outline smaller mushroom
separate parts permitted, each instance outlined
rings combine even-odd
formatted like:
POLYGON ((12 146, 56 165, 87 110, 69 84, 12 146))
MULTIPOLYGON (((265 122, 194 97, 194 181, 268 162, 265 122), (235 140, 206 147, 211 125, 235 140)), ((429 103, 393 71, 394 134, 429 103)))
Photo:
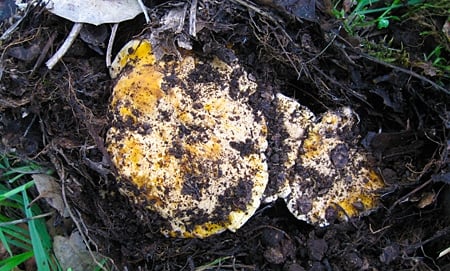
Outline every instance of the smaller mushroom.
POLYGON ((288 151, 287 158, 284 164, 284 170, 285 182, 279 186, 275 195, 268 195, 265 201, 269 202, 278 197, 285 200, 288 208, 297 219, 322 226, 328 225, 336 219, 345 219, 361 215, 375 208, 378 204, 378 197, 377 190, 385 186, 380 176, 371 168, 369 155, 362 149, 358 147, 358 135, 354 134, 355 114, 351 109, 346 107, 335 111, 327 111, 316 119, 308 109, 303 107, 295 100, 278 93, 276 100, 279 118, 289 136, 284 141, 283 151, 288 151))

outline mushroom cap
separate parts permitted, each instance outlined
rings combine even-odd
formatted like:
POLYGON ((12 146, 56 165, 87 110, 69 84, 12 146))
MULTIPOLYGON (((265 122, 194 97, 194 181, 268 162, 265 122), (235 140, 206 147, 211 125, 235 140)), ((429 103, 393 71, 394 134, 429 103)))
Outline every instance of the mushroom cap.
POLYGON ((282 198, 286 201, 288 209, 297 219, 321 226, 325 226, 337 219, 345 220, 350 217, 355 217, 365 214, 378 206, 378 195, 377 190, 384 187, 383 179, 371 168, 369 155, 358 147, 358 135, 354 133, 355 123, 355 114, 350 108, 346 107, 333 111, 327 111, 317 118, 307 108, 303 107, 294 99, 278 94, 275 101, 279 117, 279 121, 287 135, 283 142, 283 150, 287 153, 283 173, 286 178, 283 183, 276 188, 277 194, 268 196, 265 201, 271 201, 277 198, 282 198))
POLYGON ((210 58, 201 57, 192 53, 182 53, 183 60, 156 60, 152 53, 151 44, 146 40, 131 40, 118 54, 111 68, 111 77, 117 77, 110 106, 111 127, 107 133, 107 149, 116 168, 123 192, 135 203, 156 212, 169 223, 162 231, 167 236, 203 238, 226 230, 236 231, 254 214, 259 205, 268 180, 268 170, 265 156, 267 129, 263 115, 250 106, 247 99, 256 89, 256 84, 247 78, 247 73, 236 63, 227 64, 216 57, 210 58))
POLYGON ((143 12, 141 7, 139 5, 137 0, 51 0, 46 4, 46 8, 52 13, 69 20, 73 22, 86 23, 97 25, 108 23, 116 23, 132 19, 143 12))

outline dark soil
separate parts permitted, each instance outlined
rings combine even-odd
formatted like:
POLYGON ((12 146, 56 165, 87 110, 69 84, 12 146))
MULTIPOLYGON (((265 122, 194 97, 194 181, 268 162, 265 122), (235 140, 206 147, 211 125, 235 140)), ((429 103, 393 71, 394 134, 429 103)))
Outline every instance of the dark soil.
MULTIPOLYGON (((394 23, 386 30, 371 29, 364 37, 350 36, 341 29, 341 23, 332 16, 326 3, 317 3, 316 20, 297 19, 276 6, 256 4, 257 10, 231 1, 198 1, 202 8, 196 17, 203 27, 194 40, 194 50, 204 54, 215 54, 226 58, 230 47, 248 71, 256 77, 261 86, 269 86, 297 99, 316 113, 350 104, 359 114, 362 143, 377 156, 377 168, 388 186, 381 194, 382 203, 379 209, 364 217, 319 228, 296 220, 282 203, 264 206, 236 233, 227 232, 205 239, 169 239, 160 234, 157 216, 151 212, 135 209, 119 191, 103 142, 108 127, 107 110, 113 84, 105 64, 104 47, 93 48, 79 37, 59 64, 49 71, 43 63, 59 48, 73 24, 38 7, 34 8, 2 46, 0 96, 2 152, 13 151, 23 159, 30 159, 56 170, 77 223, 91 241, 91 247, 109 258, 115 267, 120 270, 377 270, 450 270, 450 254, 438 259, 439 252, 450 246, 450 202, 448 146, 450 80, 448 74, 433 74, 430 66, 417 64, 423 55, 427 55, 439 44, 449 45, 436 36, 419 35, 431 26, 441 29, 445 19, 438 15, 416 16, 394 23), (397 48, 394 62, 387 64, 367 54, 393 39, 392 48, 397 48), (373 43, 362 48, 363 37, 373 43), (410 58, 400 58, 399 50, 410 58)), ((120 24, 115 42, 114 54, 132 37, 147 35, 152 28, 158 28, 159 18, 175 5, 154 6, 156 1, 146 1, 151 10, 152 22, 146 27, 143 16, 120 24)), ((74 223, 62 229, 67 235, 76 228, 74 223)), ((4 20, 0 31, 5 31, 12 23, 4 20)), ((168 41, 177 37, 163 32, 168 41)), ((54 224, 57 229, 64 225, 54 224)))

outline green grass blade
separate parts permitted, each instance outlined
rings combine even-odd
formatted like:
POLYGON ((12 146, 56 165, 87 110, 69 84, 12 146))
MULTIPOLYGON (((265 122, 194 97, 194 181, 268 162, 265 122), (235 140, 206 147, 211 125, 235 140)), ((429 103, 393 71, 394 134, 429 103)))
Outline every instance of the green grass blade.
POLYGON ((12 253, 11 247, 10 249, 9 243, 4 233, 3 232, 2 228, 0 228, 0 240, 3 245, 3 246, 10 256, 14 255, 12 253))
POLYGON ((0 164, 2 167, 0 168, 5 169, 11 168, 10 167, 10 165, 8 157, 6 155, 2 155, 2 162, 0 164))
POLYGON ((29 182, 17 187, 2 194, 0 194, 0 201, 2 201, 6 199, 11 198, 19 193, 24 191, 30 187, 34 185, 34 181, 29 181, 29 182))
POLYGON ((105 270, 107 261, 106 259, 102 259, 99 261, 99 265, 96 266, 94 270, 95 271, 101 271, 105 270))
POLYGON ((26 190, 34 185, 34 181, 30 181, 22 185, 16 186, 19 184, 7 185, 23 179, 29 174, 45 172, 49 171, 31 162, 12 163, 10 157, 5 155, 0 155, 0 168, 3 172, 0 175, 0 208, 7 211, 7 214, 0 214, 0 240, 4 245, 5 249, 11 256, 7 259, 0 261, 0 271, 13 269, 28 259, 33 256, 36 263, 37 270, 47 271, 54 270, 61 270, 52 252, 52 242, 43 217, 42 212, 37 204, 30 205, 30 199, 26 190), (27 252, 17 255, 12 255, 16 247, 27 252), (23 227, 26 223, 27 227, 23 227))
POLYGON ((196 268, 195 271, 204 271, 210 269, 216 269, 216 267, 220 266, 221 263, 226 260, 232 258, 232 256, 227 256, 219 258, 211 262, 196 268))
POLYGON ((29 223, 29 229, 31 240, 33 246, 33 250, 37 267, 41 271, 50 271, 50 267, 49 264, 50 260, 47 253, 51 247, 49 247, 49 244, 45 244, 40 238, 46 234, 48 234, 44 228, 44 232, 38 230, 37 225, 39 220, 32 219, 33 215, 31 208, 29 208, 29 199, 26 191, 22 191, 23 200, 25 208, 24 209, 26 217, 30 219, 29 223))
POLYGON ((19 265, 29 259, 33 256, 33 252, 31 251, 30 251, 20 254, 14 256, 0 261, 0 271, 7 271, 12 270, 19 265))
POLYGON ((30 241, 30 237, 27 230, 20 227, 16 225, 11 225, 3 227, 1 229, 5 236, 6 240, 7 241, 11 244, 19 246, 25 248, 30 248, 29 245, 31 245, 30 241), (22 244, 24 245, 19 245, 22 244))
POLYGON ((22 173, 20 174, 19 174, 10 179, 8 179, 9 184, 10 183, 13 183, 18 180, 22 178, 22 177, 26 175, 27 174, 22 173))
MULTIPOLYGON (((5 225, 0 228, 0 240, 10 256, 13 256, 11 246, 19 247, 28 251, 31 249, 31 244, 29 240, 28 230, 22 228, 17 225, 5 225)), ((8 190, 5 186, 1 185, 0 190, 1 192, 0 197, 2 197, 2 201, 0 201, 0 206, 10 208, 18 209, 22 209, 23 204, 20 199, 20 195, 17 195, 21 190, 26 189, 27 185, 25 185, 14 191, 8 190), (4 200, 8 198, 12 199, 14 200, 4 200)), ((0 222, 7 222, 12 220, 12 219, 0 213, 0 222)))
POLYGON ((22 205, 16 202, 10 201, 0 201, 0 206, 4 207, 8 207, 17 209, 21 209, 22 207, 22 205))

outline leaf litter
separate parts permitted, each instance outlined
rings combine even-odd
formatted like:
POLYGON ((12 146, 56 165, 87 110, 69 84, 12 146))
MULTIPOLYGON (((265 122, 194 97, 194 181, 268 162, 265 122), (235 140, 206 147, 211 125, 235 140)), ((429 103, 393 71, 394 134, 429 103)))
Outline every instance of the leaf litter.
POLYGON ((61 187, 55 178, 49 175, 43 174, 33 174, 32 177, 37 189, 39 193, 38 198, 44 198, 50 206, 57 210, 61 216, 65 218, 69 217, 69 215, 63 200, 62 195, 61 187))

